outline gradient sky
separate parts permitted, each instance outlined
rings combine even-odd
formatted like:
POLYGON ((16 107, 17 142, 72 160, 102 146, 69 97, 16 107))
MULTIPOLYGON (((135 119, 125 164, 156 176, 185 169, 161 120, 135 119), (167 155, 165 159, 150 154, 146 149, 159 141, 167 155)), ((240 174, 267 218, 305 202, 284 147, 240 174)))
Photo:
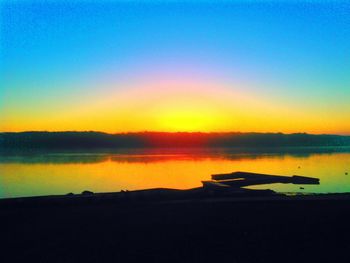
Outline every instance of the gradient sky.
POLYGON ((110 132, 145 131, 217 131, 298 132, 350 134, 350 4, 345 1, 178 1, 41 1, 0 1, 0 131, 47 130, 51 131, 76 130, 96 130, 110 132))

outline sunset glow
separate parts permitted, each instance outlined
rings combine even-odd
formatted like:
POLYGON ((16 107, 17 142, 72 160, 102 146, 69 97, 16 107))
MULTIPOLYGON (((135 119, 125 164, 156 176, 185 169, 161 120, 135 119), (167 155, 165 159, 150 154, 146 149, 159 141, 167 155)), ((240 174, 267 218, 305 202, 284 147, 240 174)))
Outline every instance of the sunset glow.
MULTIPOLYGON (((272 174, 289 174, 300 173, 299 164, 303 167, 303 174, 321 177, 323 185, 308 186, 307 191, 324 192, 344 192, 350 190, 346 176, 343 172, 349 160, 349 154, 316 154, 305 157, 289 155, 264 155, 259 157, 246 155, 211 155, 207 156, 197 152, 195 155, 190 153, 179 153, 151 155, 146 154, 138 155, 99 155, 95 156, 87 154, 77 155, 79 162, 69 161, 72 156, 66 155, 66 163, 60 155, 50 157, 50 161, 39 157, 35 163, 35 155, 31 164, 21 163, 21 159, 6 163, 0 163, 3 184, 7 186, 7 190, 0 192, 0 198, 9 197, 39 195, 46 195, 51 193, 62 194, 69 192, 79 193, 85 189, 101 192, 107 192, 125 190, 147 189, 158 187, 181 189, 186 189, 200 186, 202 180, 210 180, 210 174, 232 172, 232 167, 238 170, 256 172, 265 171, 272 174), (48 182, 47 173, 51 176, 48 182)), ((289 184, 275 184, 273 189, 284 191, 301 191, 297 185, 289 184)), ((266 185, 251 187, 265 189, 266 185)))
POLYGON ((348 7, 341 4, 319 1, 306 5, 291 2, 276 12, 276 6, 252 2, 248 5, 218 3, 215 7, 203 1, 195 7, 191 1, 160 4, 156 1, 138 5, 126 2, 114 1, 65 3, 29 4, 25 1, 5 1, 1 5, 1 35, 3 42, 0 53, 3 76, 0 92, 0 131, 35 131, 96 130, 112 133, 146 131, 191 131, 214 132, 220 131, 263 132, 294 132, 350 134, 350 89, 349 60, 350 40, 348 7))

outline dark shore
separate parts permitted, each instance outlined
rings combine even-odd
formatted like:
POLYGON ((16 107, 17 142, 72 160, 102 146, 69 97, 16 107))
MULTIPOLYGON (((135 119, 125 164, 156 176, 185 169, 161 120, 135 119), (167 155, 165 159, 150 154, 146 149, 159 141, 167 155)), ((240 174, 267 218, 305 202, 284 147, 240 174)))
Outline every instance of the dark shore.
POLYGON ((295 196, 274 195, 268 192, 250 192, 227 195, 203 194, 200 189, 185 191, 162 189, 157 189, 150 191, 118 193, 9 199, 0 200, 1 240, 1 262, 229 262, 349 262, 350 240, 350 194, 295 196))
POLYGON ((291 148, 305 147, 309 148, 318 147, 329 147, 333 148, 346 147, 350 147, 350 136, 332 135, 323 134, 319 135, 303 133, 286 134, 280 133, 260 133, 220 132, 211 132, 207 133, 199 132, 142 132, 111 134, 93 131, 85 132, 70 131, 62 132, 33 132, 0 132, 0 148, 7 153, 20 150, 24 151, 39 150, 90 150, 107 149, 112 150, 129 149, 186 148, 213 148, 228 147, 236 149, 242 148, 246 149, 253 148, 263 150, 266 148, 275 149, 293 147, 291 148))

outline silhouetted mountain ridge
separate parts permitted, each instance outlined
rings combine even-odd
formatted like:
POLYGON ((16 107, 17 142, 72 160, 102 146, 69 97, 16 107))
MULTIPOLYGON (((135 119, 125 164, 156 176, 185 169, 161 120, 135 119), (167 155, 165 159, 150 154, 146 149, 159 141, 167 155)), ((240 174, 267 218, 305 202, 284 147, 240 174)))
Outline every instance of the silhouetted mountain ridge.
POLYGON ((38 148, 47 149, 73 149, 116 148, 136 148, 159 147, 299 147, 350 146, 350 136, 332 135, 315 135, 303 133, 288 134, 278 133, 241 133, 237 132, 215 133, 189 132, 178 132, 174 133, 164 132, 149 132, 127 133, 111 134, 91 131, 87 132, 82 132, 69 131, 65 132, 20 132, 16 133, 8 132, 0 133, 0 148, 7 149, 15 148, 16 149, 38 148))

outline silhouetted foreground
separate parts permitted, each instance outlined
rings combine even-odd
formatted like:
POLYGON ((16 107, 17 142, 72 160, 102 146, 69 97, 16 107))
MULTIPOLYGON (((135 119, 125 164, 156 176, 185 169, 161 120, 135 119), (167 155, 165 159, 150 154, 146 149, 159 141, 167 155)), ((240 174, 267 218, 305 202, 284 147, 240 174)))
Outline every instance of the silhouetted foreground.
POLYGON ((145 202, 129 201, 122 204, 111 200, 99 201, 95 198, 87 197, 86 200, 74 203, 66 202, 41 205, 13 205, 9 207, 1 207, 0 213, 3 262, 347 262, 350 245, 350 197, 332 198, 303 197, 283 199, 279 197, 238 199, 218 199, 212 198, 182 201, 161 201, 145 202))
POLYGON ((303 133, 295 134, 269 133, 176 133, 154 132, 135 133, 109 134, 98 132, 23 132, 19 133, 0 133, 0 149, 25 149, 29 148, 50 149, 73 149, 77 148, 81 149, 108 148, 129 148, 152 147, 309 147, 332 146, 350 146, 350 136, 328 135, 312 135, 303 133))
POLYGON ((350 195, 344 194, 287 197, 268 191, 251 191, 221 194, 197 188, 189 190, 156 189, 150 190, 104 194, 96 194, 86 191, 80 195, 70 195, 53 197, 25 198, 0 200, 1 252, 2 262, 170 262, 348 262, 348 252, 350 248, 350 195))
POLYGON ((208 188, 214 190, 230 190, 234 188, 238 188, 255 185, 263 185, 277 183, 281 183, 286 184, 290 183, 295 184, 319 184, 319 180, 320 179, 316 178, 294 175, 291 177, 287 176, 273 175, 238 171, 227 174, 215 174, 211 176, 213 180, 209 181, 203 181, 203 187, 208 188))

